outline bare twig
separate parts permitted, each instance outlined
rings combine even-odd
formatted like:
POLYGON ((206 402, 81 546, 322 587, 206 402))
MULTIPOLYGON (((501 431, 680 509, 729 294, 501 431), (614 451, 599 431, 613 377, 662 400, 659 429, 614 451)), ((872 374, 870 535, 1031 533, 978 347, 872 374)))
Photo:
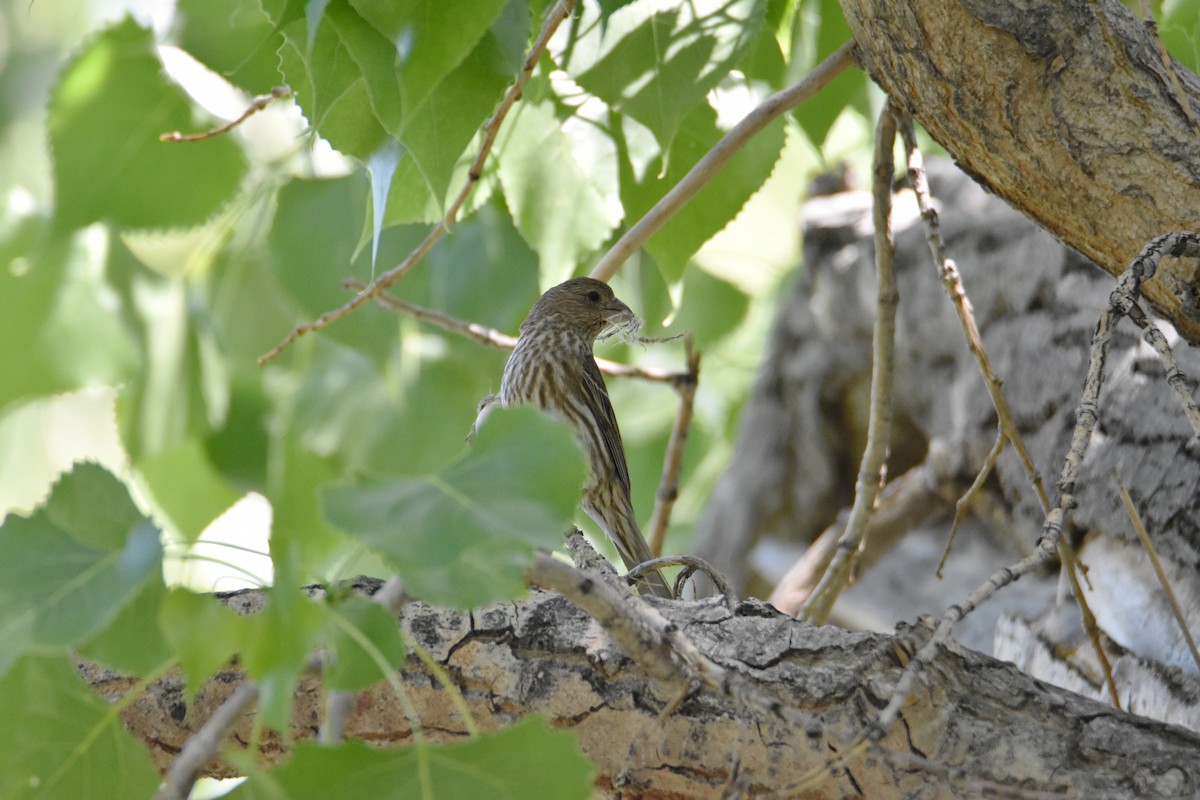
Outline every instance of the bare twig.
POLYGON ((972 484, 956 502, 954 516, 949 535, 941 558, 935 572, 937 578, 942 579, 944 567, 950 553, 962 520, 971 502, 983 485, 990 474, 1003 449, 1007 439, 1003 431, 999 430, 995 440, 972 484))
POLYGON ((817 586, 799 612, 805 620, 822 623, 827 619, 838 596, 847 583, 854 556, 861 546, 875 503, 886 465, 892 418, 892 389, 894 373, 895 319, 898 297, 893 268, 895 250, 891 220, 896 120, 890 101, 881 112, 876 129, 873 192, 875 255, 877 279, 877 303, 872 349, 873 357, 870 408, 866 446, 861 461, 855 488, 855 497, 845 531, 838 541, 836 553, 817 586))
POLYGON ((661 554, 672 510, 678 496, 679 479, 682 466, 683 454, 693 416, 695 394, 699 380, 700 354, 694 347, 692 338, 689 334, 685 338, 686 378, 674 382, 681 401, 669 440, 662 473, 649 526, 650 533, 649 544, 652 554, 661 554))
POLYGON ((218 754, 222 742, 239 719, 257 701, 259 694, 257 683, 248 679, 243 681, 197 732, 190 737, 172 763, 155 800, 187 800, 203 766, 218 754))
POLYGON ((1108 689, 1113 705, 1120 711, 1121 705, 1111 664, 1103 647, 1100 629, 1087 601, 1079 576, 1082 572, 1078 558, 1074 549, 1066 539, 1059 539, 1059 553, 1062 560, 1062 570, 1067 577, 1081 615, 1083 627, 1099 663, 1105 684, 1108 689))
POLYGON ((1170 346, 1164 334, 1147 316, 1138 304, 1134 303, 1128 308, 1128 317, 1143 330, 1143 338, 1156 351, 1163 363, 1166 371, 1166 380, 1169 386, 1174 389, 1195 434, 1200 438, 1200 410, 1191 395, 1186 379, 1181 370, 1170 346))
MULTIPOLYGON (((380 294, 374 298, 375 302, 387 310, 408 315, 419 320, 472 340, 484 346, 504 350, 511 350, 516 346, 517 338, 481 324, 457 318, 439 311, 414 304, 388 294, 380 294)), ((601 358, 595 359, 602 372, 613 376, 634 378, 651 382, 670 384, 677 387, 685 387, 692 378, 691 372, 680 373, 651 368, 624 364, 601 358)), ((360 291, 366 286, 352 278, 343 282, 350 289, 360 291)))
POLYGON ((1132 524, 1149 558, 1158 580, 1163 589, 1174 616, 1196 665, 1200 669, 1200 653, 1192 636, 1184 614, 1158 557, 1157 553, 1129 492, 1114 468, 1112 475, 1132 524))
POLYGON ((290 96, 291 92, 290 88, 286 86, 278 86, 271 89, 270 93, 255 96, 245 111, 237 118, 229 122, 202 132, 190 134, 184 134, 179 131, 175 131, 161 134, 159 140, 165 142, 197 142, 223 135, 244 122, 253 115, 264 109, 273 102, 290 96))
POLYGON ((855 44, 851 41, 841 46, 798 83, 772 95, 752 111, 714 145, 672 189, 624 235, 596 264, 590 274, 593 278, 608 281, 623 263, 647 241, 712 179, 744 144, 776 118, 806 101, 855 62, 855 44))
MULTIPOLYGON (((1050 505, 1042 477, 1024 443, 1002 390, 1002 382, 995 372, 978 331, 971 305, 955 263, 948 258, 940 230, 939 216, 933 204, 911 118, 905 117, 899 125, 905 146, 908 169, 924 225, 930 252, 959 318, 968 346, 978 365, 997 416, 1001 436, 1012 443, 1029 481, 1034 489, 1043 513, 1049 513, 1050 505)), ((1085 594, 1078 590, 1078 563, 1068 543, 1062 540, 1059 544, 1060 554, 1069 580, 1075 589, 1073 596, 1115 702, 1119 705, 1109 662, 1102 648, 1099 632, 1085 594)), ((962 509, 961 504, 956 510, 955 522, 946 550, 948 554, 962 509)), ((1002 443, 999 438, 988 459, 998 458, 1002 443)), ((986 463, 980 479, 990 467, 986 463)))
POLYGON ((1057 550, 1067 515, 1075 505, 1075 486, 1098 417, 1099 399, 1105 362, 1113 330, 1120 317, 1127 314, 1139 295, 1142 282, 1152 277, 1161 258, 1166 255, 1177 257, 1200 257, 1200 233, 1179 232, 1159 236, 1149 242, 1122 275, 1110 297, 1109 307, 1102 314, 1092 339, 1088 370, 1076 415, 1076 422, 1059 480, 1058 504, 1047 513, 1037 547, 1031 555, 996 572, 962 602, 947 609, 932 637, 913 657, 897 682, 889 702, 864 736, 879 738, 895 720, 921 672, 934 658, 956 624, 999 590, 1050 561, 1057 550))
POLYGON ((576 0, 559 0, 545 18, 540 32, 525 59, 521 71, 506 93, 494 114, 483 126, 484 138, 474 161, 469 168, 466 182, 447 210, 442 220, 429 232, 424 240, 397 266, 380 275, 348 302, 336 309, 326 312, 312 322, 298 324, 282 341, 258 359, 260 366, 275 357, 301 336, 326 327, 349 314, 366 302, 376 297, 414 267, 454 223, 460 210, 483 174, 483 167, 491 151, 500 128, 510 109, 521 96, 527 82, 554 33, 575 7, 576 0))
POLYGON ((940 223, 937 212, 933 205, 911 118, 905 116, 898 125, 905 147, 908 173, 912 181, 932 257, 957 313, 969 348, 978 364, 1004 436, 1013 444, 1044 513, 1049 511, 1050 503, 1042 478, 1026 448, 1014 421, 1010 408, 1001 389, 1001 381, 995 372, 985 349, 973 316, 973 312, 954 261, 947 257, 940 231, 940 223))
MULTIPOLYGON (((958 476, 948 473, 928 457, 924 462, 889 482, 880 495, 878 505, 868 524, 864 549, 858 557, 857 566, 863 570, 867 569, 903 535, 940 512, 954 497, 961 488, 958 476)), ((834 557, 838 541, 845 526, 841 521, 829 525, 808 548, 803 556, 791 567, 772 592, 768 602, 783 613, 795 615, 811 595, 834 557)))
POLYGON ((738 600, 736 593, 726 577, 708 562, 696 556, 684 555, 657 557, 641 563, 629 570, 625 577, 626 582, 633 583, 648 572, 670 566, 684 566, 685 568, 675 579, 674 595, 679 598, 684 584, 695 572, 703 572, 709 577, 724 599, 726 606, 731 610, 736 607, 738 600))

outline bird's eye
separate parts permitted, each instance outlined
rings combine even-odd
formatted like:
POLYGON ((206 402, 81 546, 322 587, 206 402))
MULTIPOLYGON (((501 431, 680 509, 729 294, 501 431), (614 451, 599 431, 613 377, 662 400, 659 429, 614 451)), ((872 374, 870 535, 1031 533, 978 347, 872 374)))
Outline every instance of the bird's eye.
POLYGON ((592 290, 587 293, 588 300, 594 303, 598 303, 601 299, 598 291, 592 290))

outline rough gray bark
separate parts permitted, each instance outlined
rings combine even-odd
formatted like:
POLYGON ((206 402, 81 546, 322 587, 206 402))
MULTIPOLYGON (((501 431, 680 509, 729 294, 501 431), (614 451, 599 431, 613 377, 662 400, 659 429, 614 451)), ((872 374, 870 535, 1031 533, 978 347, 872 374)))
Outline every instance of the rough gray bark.
MULTIPOLYGON (((454 678, 482 729, 493 729, 527 713, 540 713, 554 725, 575 730, 598 769, 597 792, 605 797, 722 797, 734 785, 753 797, 783 788, 814 769, 818 779, 799 796, 819 799, 851 796, 944 798, 984 796, 1001 787, 1021 798, 1048 791, 1066 796, 1174 798, 1200 791, 1200 735, 1133 716, 1034 681, 1010 665, 952 645, 944 650, 924 676, 897 725, 876 746, 851 757, 841 771, 832 775, 823 765, 871 721, 911 653, 929 634, 924 628, 907 629, 894 636, 853 633, 801 623, 758 603, 744 603, 732 612, 715 602, 649 601, 704 653, 777 705, 748 707, 713 689, 695 689, 669 714, 663 708, 682 697, 679 687, 649 680, 636 658, 621 650, 594 620, 556 594, 536 592, 528 599, 460 614, 412 602, 401 611, 400 622, 409 636, 428 650, 454 678)), ((167 676, 128 709, 124 719, 162 766, 243 677, 232 667, 211 679, 193 706, 185 702, 180 675, 167 676)), ((381 688, 360 693, 346 733, 386 746, 406 743, 411 731, 388 690, 381 688)), ((401 673, 430 736, 446 741, 463 737, 464 728, 438 684, 412 657, 401 673)), ((296 693, 295 738, 312 738, 320 718, 321 692, 312 678, 296 693)), ((84 674, 106 697, 116 698, 133 682, 85 665, 84 674)), ((262 603, 259 593, 245 592, 224 599, 248 612, 262 603)), ((286 757, 286 744, 272 735, 263 748, 268 762, 286 757)), ((249 714, 233 734, 243 742, 251 726, 249 714)), ((213 764, 212 774, 229 774, 228 768, 213 764)))
MULTIPOLYGON (((864 425, 860 396, 868 368, 873 289, 869 214, 863 192, 810 200, 805 219, 805 275, 778 318, 768 353, 745 414, 733 463, 719 484, 698 531, 697 552, 751 591, 757 586, 744 558, 763 537, 809 538, 834 522, 847 501, 864 425)), ((934 161, 929 168, 949 253, 957 262, 985 342, 1025 440, 1051 492, 1066 450, 1095 324, 1114 281, 948 165, 934 161)), ((1153 351, 1138 341, 1136 327, 1125 322, 1109 358, 1097 438, 1089 452, 1073 517, 1077 529, 1137 541, 1109 474, 1115 467, 1131 492, 1161 553, 1184 565, 1200 563, 1200 453, 1153 351)), ((935 441, 963 487, 974 475, 995 438, 995 416, 952 309, 930 260, 919 222, 898 231, 896 266, 901 296, 898 322, 896 412, 908 425, 894 436, 890 476, 902 474, 935 441)), ((1012 524, 1031 547, 1043 515, 1011 447, 997 465, 994 494, 1013 514, 1012 524)), ((1194 392, 1200 369, 1200 352, 1181 343, 1175 350, 1194 392)))
MULTIPOLYGON (((1155 39, 1132 13, 1116 0, 1011 0, 841 0, 864 67, 898 105, 920 123, 976 179, 1108 271, 1119 275, 1149 239, 1166 232, 1196 229, 1200 190, 1200 79, 1177 64, 1166 68, 1155 39)), ((1196 264, 1175 260, 1144 288, 1154 304, 1189 340, 1200 340, 1200 287, 1196 264)))

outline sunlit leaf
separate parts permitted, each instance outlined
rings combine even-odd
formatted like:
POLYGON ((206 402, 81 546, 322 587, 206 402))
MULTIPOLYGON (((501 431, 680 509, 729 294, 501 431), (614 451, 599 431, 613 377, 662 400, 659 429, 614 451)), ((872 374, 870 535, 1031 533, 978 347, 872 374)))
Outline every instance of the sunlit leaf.
POLYGON ((555 548, 573 516, 584 475, 583 460, 574 436, 565 423, 552 421, 530 408, 508 410, 494 409, 480 430, 468 455, 439 473, 420 479, 388 481, 361 480, 352 485, 333 488, 324 495, 324 510, 331 522, 382 553, 399 571, 412 593, 437 604, 466 607, 518 594, 523 590, 522 574, 535 548, 555 548))
POLYGON ((135 509, 124 486, 103 468, 84 463, 59 481, 46 505, 29 518, 10 514, 0 526, 0 674, 29 647, 66 648, 89 639, 111 622, 121 609, 137 596, 144 582, 162 568, 158 529, 135 509))
MULTIPOLYGON (((647 247, 669 283, 677 282, 688 261, 702 245, 734 219, 745 203, 769 177, 782 150, 785 137, 783 120, 775 120, 739 150, 713 180, 663 226, 649 241, 647 247)), ((647 169, 640 179, 628 163, 622 165, 622 196, 630 219, 639 219, 664 194, 677 184, 693 165, 705 155, 724 133, 717 125, 716 113, 707 105, 698 106, 683 123, 671 152, 666 174, 660 177, 655 169, 647 169)))
POLYGON ((404 654, 397 619, 378 604, 365 598, 352 596, 332 606, 329 615, 326 652, 332 663, 326 674, 330 689, 357 690, 365 688, 385 678, 385 668, 390 672, 401 664, 404 654))
POLYGON ((683 4, 670 0, 640 0, 613 11, 602 31, 599 24, 576 44, 566 68, 582 87, 598 96, 616 110, 631 115, 651 130, 664 150, 670 148, 682 123, 730 71, 750 45, 764 18, 766 0, 699 0, 683 4))
POLYGON ((0 796, 12 800, 52 800, 103 796, 114 797, 151 797, 161 779, 149 758, 145 746, 129 737, 119 714, 81 680, 66 655, 60 656, 24 656, 0 680, 0 707, 5 708, 5 724, 0 727, 0 796))
POLYGON ((235 85, 254 95, 265 93, 281 81, 276 52, 282 40, 268 18, 256 4, 239 0, 178 0, 175 13, 175 29, 181 47, 235 85))
POLYGON ((236 654, 241 631, 245 626, 244 620, 213 597, 179 589, 168 592, 161 603, 158 622, 174 654, 178 658, 185 675, 187 693, 193 697, 208 678, 236 654))
POLYGON ((161 142, 161 133, 195 128, 192 110, 182 90, 167 81, 155 52, 152 34, 129 18, 98 35, 68 66, 54 89, 47 121, 53 155, 57 222, 64 227, 78 227, 102 218, 129 227, 178 226, 202 222, 233 197, 246 167, 240 150, 229 136, 188 144, 161 142))
MULTIPOLYGON (((570 277, 580 262, 606 239, 620 220, 621 208, 615 197, 607 197, 598 183, 589 179, 572 148, 572 143, 550 103, 526 103, 509 117, 499 148, 499 173, 505 196, 518 229, 540 256, 543 274, 553 276, 546 281, 553 284, 570 277)), ((608 191, 615 195, 615 173, 608 191)))

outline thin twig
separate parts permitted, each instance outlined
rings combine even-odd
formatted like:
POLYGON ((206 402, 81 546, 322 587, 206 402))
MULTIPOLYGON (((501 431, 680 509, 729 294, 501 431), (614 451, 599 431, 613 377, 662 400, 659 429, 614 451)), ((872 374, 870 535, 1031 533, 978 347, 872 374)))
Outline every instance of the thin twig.
MULTIPOLYGON (((414 304, 387 294, 380 294, 373 299, 382 308, 397 313, 402 313, 493 349, 512 350, 516 345, 518 338, 477 323, 457 318, 439 311, 414 304)), ((681 373, 624 364, 601 358, 595 359, 602 372, 613 376, 634 378, 657 383, 667 383, 682 389, 693 379, 690 372, 681 373)), ((348 279, 343 283, 350 290, 359 291, 366 287, 360 281, 348 279)))
POLYGON ((237 118, 229 122, 202 132, 190 134, 184 134, 179 131, 175 131, 161 134, 159 140, 165 142, 197 142, 223 135, 244 122, 253 115, 261 111, 276 100, 291 96, 291 89, 286 86, 278 86, 271 89, 269 93, 255 96, 245 111, 237 118))
POLYGON ((916 683, 917 677, 933 659, 958 622, 998 591, 1028 573, 1050 562, 1056 552, 1067 515, 1076 504, 1075 486, 1098 417, 1099 399, 1105 363, 1113 331, 1120 317, 1127 314, 1139 295, 1142 281, 1151 278, 1164 255, 1200 257, 1200 234, 1179 232, 1159 236, 1149 242, 1122 275, 1110 296, 1109 306, 1102 314, 1092 339, 1088 370, 1076 415, 1076 422, 1060 476, 1058 504, 1047 513, 1037 547, 1031 555, 996 572, 962 602, 947 609, 932 637, 913 657, 897 682, 889 702, 864 736, 880 738, 895 720, 916 683))
POLYGON ((1184 614, 1162 566, 1152 542, 1130 494, 1114 468, 1112 474, 1131 522, 1150 560, 1158 580, 1163 589, 1174 616, 1196 665, 1200 669, 1200 652, 1192 636, 1184 614))
POLYGON ((483 126, 484 138, 476 157, 468 171, 467 180, 439 223, 430 231, 422 242, 397 266, 380 275, 353 298, 338 308, 324 313, 314 321, 299 324, 278 344, 258 359, 260 366, 275 357, 301 336, 326 327, 346 316, 366 302, 376 297, 414 267, 454 223, 460 210, 483 174, 483 167, 491 151, 500 128, 509 111, 522 94, 527 82, 554 33, 575 7, 576 0, 558 0, 545 19, 538 37, 532 46, 515 81, 509 88, 494 114, 483 126))
POLYGON ((950 553, 962 520, 972 500, 982 487, 995 465, 1008 439, 1002 430, 998 430, 996 438, 972 484, 957 501, 955 507, 955 513, 949 535, 941 558, 935 572, 936 576, 939 580, 943 578, 943 570, 950 553))
POLYGON ((738 598, 736 593, 727 578, 707 561, 696 556, 684 555, 657 557, 641 563, 629 570, 625 577, 626 582, 633 583, 648 572, 671 566, 684 566, 685 568, 675 579, 674 596, 679 597, 684 584, 695 572, 703 572, 709 577, 731 611, 737 606, 738 598))
POLYGON ((872 514, 886 464, 892 417, 892 389, 894 374, 895 319, 898 296, 893 267, 895 251, 891 219, 896 119, 890 101, 880 114, 876 129, 873 191, 875 254, 877 281, 876 315, 872 348, 873 359, 867 441, 861 460, 855 488, 855 496, 846 528, 838 541, 836 553, 817 586, 800 611, 802 619, 821 623, 826 621, 838 596, 847 583, 854 556, 860 548, 872 514))
POLYGON ((954 261, 948 258, 940 232, 940 223, 937 212, 932 203, 928 182, 917 145, 911 118, 906 116, 899 122, 899 130, 905 146, 908 173, 913 185, 932 257, 958 316, 969 348, 978 364, 1002 431, 1013 445, 1025 470, 1027 478, 1035 490, 1043 513, 1049 512, 1050 503, 1042 478, 1033 461, 1017 428, 1010 409, 1001 389, 1001 383, 983 346, 970 304, 954 261))
POLYGON ((238 721, 258 699, 259 691, 255 681, 247 679, 242 681, 230 696, 214 713, 194 735, 190 736, 168 770, 162 786, 156 796, 156 800, 187 800, 203 766, 218 755, 222 742, 238 721))
POLYGON ((700 354, 694 347, 692 336, 688 335, 685 339, 686 379, 675 382, 679 397, 679 407, 670 436, 654 507, 649 524, 650 536, 649 544, 651 552, 656 555, 661 555, 672 510, 677 498, 683 456, 694 411, 694 399, 699 380, 700 354))
POLYGON ((1110 660, 1104 650, 1100 629, 1084 593, 1079 577, 1082 572, 1079 561, 1074 549, 1066 539, 1059 539, 1059 554, 1062 561, 1063 571, 1067 577, 1081 615, 1083 627, 1099 663, 1104 681, 1114 705, 1118 710, 1122 708, 1110 660))
MULTIPOLYGON (((1024 443, 1002 390, 1002 384, 991 363, 975 322, 972 308, 956 265, 947 255, 945 245, 940 233, 940 220, 933 203, 911 119, 907 117, 900 122, 901 135, 904 141, 908 171, 916 196, 931 254, 959 318, 968 346, 978 365, 997 416, 1001 435, 1012 443, 1029 481, 1034 489, 1043 513, 1049 513, 1050 503, 1042 477, 1024 443)), ((1073 595, 1098 659, 1105 672, 1105 679, 1111 690, 1115 704, 1119 704, 1109 662, 1103 650, 1094 616, 1082 591, 1074 591, 1073 595)), ((1077 561, 1067 542, 1060 541, 1060 554, 1072 586, 1078 586, 1077 561)), ((962 507, 956 509, 956 524, 962 507)))
POLYGON ((619 240, 596 264, 589 275, 607 282, 627 259, 641 247, 715 176, 745 143, 776 118, 806 101, 855 62, 855 43, 850 41, 841 46, 799 82, 770 96, 720 139, 664 197, 631 228, 619 240))
POLYGON ((1192 428, 1196 436, 1200 437, 1200 410, 1192 397, 1185 377, 1164 334, 1147 316, 1138 304, 1133 303, 1128 310, 1128 317, 1143 330, 1143 338, 1158 354, 1164 365, 1168 385, 1174 389, 1192 428))

